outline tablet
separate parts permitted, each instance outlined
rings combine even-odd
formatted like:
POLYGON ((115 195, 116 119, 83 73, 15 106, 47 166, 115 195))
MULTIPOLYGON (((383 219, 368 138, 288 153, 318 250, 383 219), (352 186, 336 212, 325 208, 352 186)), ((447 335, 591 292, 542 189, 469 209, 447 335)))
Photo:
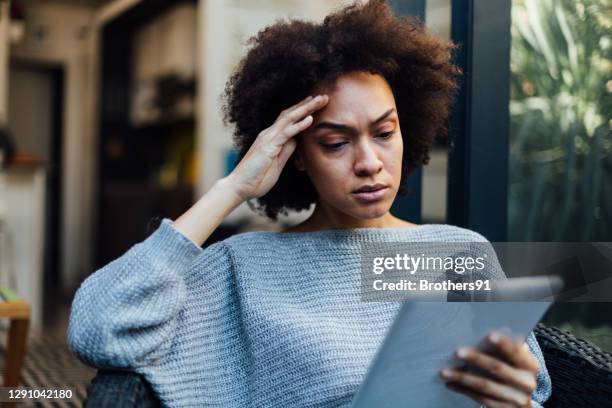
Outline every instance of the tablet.
MULTIPOLYGON (((446 388, 445 382, 439 375, 439 370, 444 367, 456 367, 460 362, 454 358, 453 353, 460 346, 482 347, 485 336, 495 330, 514 338, 524 340, 552 304, 552 300, 536 301, 448 302, 404 302, 371 364, 361 385, 352 402, 352 408, 387 407, 433 407, 476 408, 481 405, 468 397, 446 388)), ((507 289, 517 296, 521 285, 530 286, 528 281, 507 283, 507 289)), ((504 287, 498 289, 496 298, 506 299, 504 287)), ((559 290, 557 285, 553 290, 559 290)))

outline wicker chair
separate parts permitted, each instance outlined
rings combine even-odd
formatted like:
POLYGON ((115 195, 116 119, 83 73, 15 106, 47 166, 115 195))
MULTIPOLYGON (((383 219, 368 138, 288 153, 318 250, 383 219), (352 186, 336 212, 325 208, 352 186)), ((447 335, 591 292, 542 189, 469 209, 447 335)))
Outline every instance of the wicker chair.
POLYGON ((538 324, 534 330, 537 339, 543 353, 552 383, 552 394, 545 406, 550 407, 612 407, 612 355, 589 342, 575 337, 569 333, 555 328, 538 324))
MULTIPOLYGON (((612 407, 612 354, 606 352, 589 342, 575 337, 559 329, 538 324, 534 332, 542 350, 551 379, 553 391, 551 396, 545 405, 546 408, 578 408, 582 407, 597 408, 612 407)), ((106 408, 125 408, 137 406, 141 408, 159 407, 159 403, 150 386, 141 375, 124 371, 108 371, 100 370, 88 388, 88 399, 85 403, 85 407, 106 408)))

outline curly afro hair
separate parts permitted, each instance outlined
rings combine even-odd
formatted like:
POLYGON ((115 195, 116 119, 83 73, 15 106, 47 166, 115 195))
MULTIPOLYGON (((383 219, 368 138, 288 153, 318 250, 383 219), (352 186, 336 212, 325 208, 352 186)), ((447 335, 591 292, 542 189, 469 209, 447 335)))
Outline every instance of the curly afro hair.
MULTIPOLYGON (((409 191, 404 180, 415 169, 429 162, 429 151, 436 137, 447 142, 450 106, 459 87, 458 79, 462 71, 451 62, 452 52, 457 46, 428 33, 419 20, 412 16, 396 17, 384 0, 372 0, 364 4, 357 2, 327 16, 321 24, 299 20, 279 21, 265 28, 249 40, 250 49, 230 78, 225 87, 223 111, 225 125, 234 124, 234 142, 241 160, 260 132, 273 124, 281 111, 305 98, 318 83, 333 83, 340 75, 353 71, 363 71, 381 75, 389 84, 395 98, 398 116, 403 130, 404 151, 399 195, 406 195, 409 191)), ((317 193, 305 172, 298 171, 290 159, 274 187, 258 200, 259 207, 249 202, 251 208, 264 213, 274 221, 279 213, 287 214, 288 210, 302 211, 317 201, 317 193)))

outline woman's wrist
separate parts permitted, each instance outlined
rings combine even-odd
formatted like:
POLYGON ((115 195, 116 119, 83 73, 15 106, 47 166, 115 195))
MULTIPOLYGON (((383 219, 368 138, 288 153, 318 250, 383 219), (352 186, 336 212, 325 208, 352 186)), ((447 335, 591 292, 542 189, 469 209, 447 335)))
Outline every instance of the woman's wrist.
POLYGON ((212 233, 221 223, 225 217, 244 201, 233 187, 231 179, 226 177, 217 181, 191 208, 173 222, 174 227, 197 245, 201 246, 212 233))
POLYGON ((211 190, 216 190, 219 194, 223 195, 229 204, 230 207, 232 207, 228 214, 234 209, 249 198, 244 196, 237 187, 237 184, 234 180, 232 174, 217 180, 214 184, 211 190))

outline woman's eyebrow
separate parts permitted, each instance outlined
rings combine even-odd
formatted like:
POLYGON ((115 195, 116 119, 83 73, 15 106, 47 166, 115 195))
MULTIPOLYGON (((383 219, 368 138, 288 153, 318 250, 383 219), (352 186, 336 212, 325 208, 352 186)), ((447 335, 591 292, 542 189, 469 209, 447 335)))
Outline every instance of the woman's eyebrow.
MULTIPOLYGON (((339 131, 345 133, 356 133, 356 129, 348 125, 330 122, 320 122, 312 128, 312 133, 320 129, 329 129, 339 131)), ((379 117, 370 123, 370 127, 371 127, 379 123, 385 119, 395 111, 395 108, 391 108, 379 117)))

